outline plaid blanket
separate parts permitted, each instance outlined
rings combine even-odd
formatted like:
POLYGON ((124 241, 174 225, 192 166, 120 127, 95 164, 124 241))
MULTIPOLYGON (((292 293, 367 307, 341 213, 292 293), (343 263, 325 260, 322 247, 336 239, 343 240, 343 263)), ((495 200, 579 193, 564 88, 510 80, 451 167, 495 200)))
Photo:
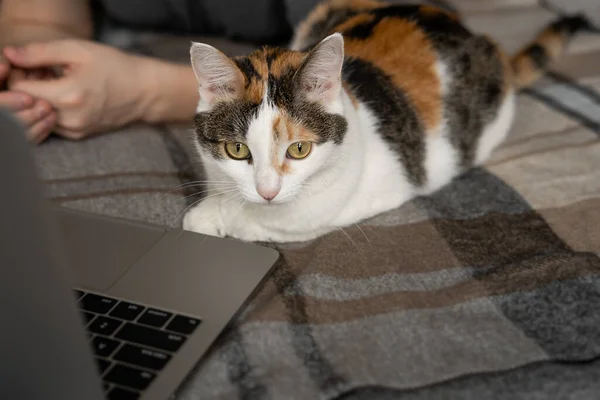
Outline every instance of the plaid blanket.
MULTIPOLYGON (((252 302, 187 381, 179 397, 183 399, 449 399, 598 399, 600 391, 600 54, 600 35, 588 34, 577 38, 566 55, 538 85, 519 96, 517 120, 510 136, 485 167, 471 171, 432 196, 412 201, 399 209, 309 243, 280 247, 284 257, 252 302)), ((68 207, 176 226, 183 211, 199 198, 195 187, 169 191, 185 182, 202 179, 202 170, 189 145, 189 126, 136 126, 78 143, 52 140, 36 149, 40 173, 47 184, 47 195, 54 201, 68 207)), ((556 16, 554 6, 587 12, 596 23, 600 22, 600 3, 594 0, 558 1, 539 3, 535 0, 459 0, 454 2, 472 30, 490 33, 512 52, 528 41, 538 29, 556 16)), ((140 38, 136 43, 157 56, 187 61, 188 38, 140 38)), ((221 40, 209 40, 232 55, 244 52, 249 48, 221 40)))

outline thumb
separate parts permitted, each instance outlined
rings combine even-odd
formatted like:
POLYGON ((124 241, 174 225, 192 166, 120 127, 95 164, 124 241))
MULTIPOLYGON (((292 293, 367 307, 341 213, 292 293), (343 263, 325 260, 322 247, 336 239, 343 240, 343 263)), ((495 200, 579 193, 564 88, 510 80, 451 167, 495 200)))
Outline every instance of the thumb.
POLYGON ((26 68, 31 68, 61 64, 65 64, 74 60, 77 55, 78 47, 70 40, 56 40, 42 43, 34 43, 28 44, 22 47, 6 47, 4 50, 4 56, 13 64, 19 67, 26 68))

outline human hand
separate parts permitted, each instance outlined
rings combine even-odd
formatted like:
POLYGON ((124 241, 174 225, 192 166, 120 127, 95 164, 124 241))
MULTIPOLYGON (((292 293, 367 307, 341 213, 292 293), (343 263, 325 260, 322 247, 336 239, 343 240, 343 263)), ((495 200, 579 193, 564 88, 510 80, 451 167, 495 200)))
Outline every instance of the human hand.
MULTIPOLYGON (((0 107, 4 107, 14 112, 27 129, 27 138, 34 143, 39 143, 46 139, 56 125, 57 119, 57 114, 48 101, 28 94, 8 89, 14 86, 17 82, 32 79, 48 79, 56 77, 53 71, 47 68, 22 69, 12 65, 0 51, 0 107)), ((4 17, 0 22, 0 50, 9 45, 16 46, 21 46, 31 42, 63 39, 71 37, 75 34, 62 26, 36 21, 28 21, 21 19, 13 21, 4 17)))
POLYGON ((21 92, 34 97, 46 100, 57 112, 58 117, 55 132, 70 139, 81 139, 89 135, 121 126, 142 118, 148 100, 143 89, 145 80, 138 75, 141 57, 129 55, 117 49, 85 40, 68 39, 51 41, 43 43, 32 43, 18 48, 8 47, 4 49, 4 55, 14 66, 24 69, 61 66, 63 74, 55 79, 37 79, 37 77, 9 82, 10 91, 21 92))
MULTIPOLYGON (((10 90, 2 90, 0 93, 0 106, 13 112, 20 121, 25 125, 27 138, 32 142, 39 143, 45 139, 51 132, 57 121, 57 115, 48 101, 41 99, 35 99, 28 94, 10 90)), ((11 66, 4 58, 0 58, 0 86, 17 82, 24 79, 28 79, 28 74, 24 71, 11 68, 11 66)), ((32 71, 37 77, 44 78, 43 73, 36 71, 32 71)))

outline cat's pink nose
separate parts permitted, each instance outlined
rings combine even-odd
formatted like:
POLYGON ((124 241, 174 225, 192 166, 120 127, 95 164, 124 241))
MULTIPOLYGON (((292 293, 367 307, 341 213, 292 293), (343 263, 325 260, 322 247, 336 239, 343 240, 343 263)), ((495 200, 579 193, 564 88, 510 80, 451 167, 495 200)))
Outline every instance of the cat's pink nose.
POLYGON ((280 190, 280 187, 263 187, 259 186, 256 190, 257 190, 258 194, 266 200, 269 201, 273 200, 276 197, 280 190))

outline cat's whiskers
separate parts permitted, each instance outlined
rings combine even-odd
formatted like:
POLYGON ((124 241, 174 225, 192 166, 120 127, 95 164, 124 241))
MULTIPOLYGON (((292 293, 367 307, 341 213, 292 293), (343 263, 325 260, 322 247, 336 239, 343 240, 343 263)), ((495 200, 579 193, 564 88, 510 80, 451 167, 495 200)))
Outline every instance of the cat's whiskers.
POLYGON ((185 196, 182 198, 186 199, 190 197, 197 196, 206 193, 217 191, 219 190, 232 189, 236 188, 237 185, 234 185, 229 187, 213 188, 207 189, 202 191, 193 193, 185 196))
POLYGON ((239 195, 236 199, 235 202, 232 207, 236 212, 241 210, 244 206, 246 202, 246 201, 243 196, 239 195))
POLYGON ((234 189, 225 190, 227 191, 212 194, 208 196, 206 196, 200 199, 195 201, 190 205, 187 207, 180 213, 178 215, 172 222, 172 223, 178 220, 183 216, 185 215, 187 211, 200 202, 210 198, 213 197, 233 192, 239 190, 236 188, 232 188, 234 189))
POLYGON ((360 253, 364 253, 363 252, 358 246, 356 243, 351 237, 343 228, 339 226, 335 226, 335 228, 341 231, 349 240, 360 253))
POLYGON ((243 195, 239 192, 238 192, 236 193, 235 193, 226 197, 223 202, 223 205, 232 205, 236 206, 240 199, 243 199, 243 195))
POLYGON ((363 235, 367 241, 370 247, 372 248, 372 244, 370 240, 367 236, 365 232, 363 230, 359 225, 360 224, 355 223, 354 224, 360 231, 363 235))
POLYGON ((195 186, 210 185, 233 185, 236 183, 232 181, 193 181, 191 182, 187 182, 179 185, 171 189, 167 192, 161 197, 161 202, 168 195, 178 190, 187 188, 195 186))
MULTIPOLYGON (((342 227, 338 226, 334 226, 334 227, 342 232, 348 239, 357 250, 362 253, 362 252, 358 246, 355 242, 342 227)), ((307 214, 309 214, 310 221, 313 221, 314 219, 312 212, 311 212, 309 207, 305 207, 304 210, 307 214)), ((310 223, 312 231, 315 228, 312 223, 310 223)))

